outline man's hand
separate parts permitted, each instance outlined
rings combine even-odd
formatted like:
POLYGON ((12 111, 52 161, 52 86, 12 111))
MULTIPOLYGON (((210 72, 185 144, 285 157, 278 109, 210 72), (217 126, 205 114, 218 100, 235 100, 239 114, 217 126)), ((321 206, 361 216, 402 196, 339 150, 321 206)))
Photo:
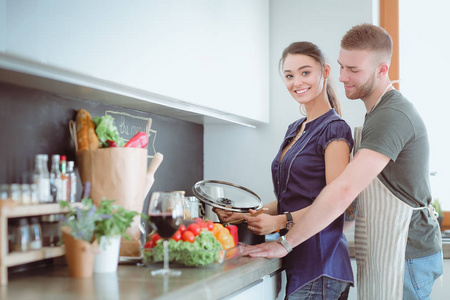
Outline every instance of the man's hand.
POLYGON ((250 246, 252 245, 245 245, 243 252, 244 257, 245 256, 255 257, 276 258, 280 258, 285 256, 289 253, 288 252, 282 245, 277 242, 266 242, 261 244, 250 246))

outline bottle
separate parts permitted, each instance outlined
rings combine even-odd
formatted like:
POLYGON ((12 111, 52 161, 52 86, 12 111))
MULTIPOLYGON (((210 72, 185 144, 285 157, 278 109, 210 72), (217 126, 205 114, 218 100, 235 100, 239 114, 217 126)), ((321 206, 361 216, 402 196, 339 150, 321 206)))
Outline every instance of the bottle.
POLYGON ((29 229, 28 222, 26 218, 19 218, 17 222, 17 227, 15 228, 14 239, 14 251, 23 252, 27 252, 30 248, 30 244, 29 229))
POLYGON ((35 158, 35 167, 33 175, 33 180, 37 187, 38 200, 42 203, 46 203, 50 202, 50 179, 47 164, 48 159, 48 155, 44 154, 38 154, 35 158))
POLYGON ((69 184, 69 196, 68 201, 74 203, 72 202, 76 202, 77 190, 77 178, 76 174, 74 170, 74 163, 73 161, 69 161, 68 164, 67 176, 69 184))
POLYGON ((30 235, 30 249, 33 250, 41 249, 42 247, 42 232, 38 217, 32 217, 30 221, 29 229, 30 235))
POLYGON ((51 198, 51 202, 57 203, 60 199, 61 201, 61 190, 62 192, 61 183, 61 173, 59 170, 59 166, 60 156, 56 154, 52 156, 52 165, 50 175, 50 184, 51 198))
POLYGON ((61 180, 61 198, 60 200, 64 201, 68 201, 70 194, 69 181, 67 175, 66 169, 67 163, 66 156, 64 155, 63 154, 60 158, 60 162, 61 180))

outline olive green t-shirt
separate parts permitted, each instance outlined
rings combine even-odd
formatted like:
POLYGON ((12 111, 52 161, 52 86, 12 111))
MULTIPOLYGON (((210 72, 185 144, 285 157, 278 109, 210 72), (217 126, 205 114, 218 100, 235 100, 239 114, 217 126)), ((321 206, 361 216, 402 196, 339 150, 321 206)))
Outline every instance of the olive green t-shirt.
MULTIPOLYGON (((391 90, 384 95, 378 104, 366 115, 362 133, 360 149, 369 149, 383 154, 391 159, 389 163, 378 176, 381 182, 398 198, 412 207, 425 207, 431 203, 431 194, 429 182, 429 148, 428 135, 423 121, 413 105, 399 91, 391 90)), ((406 259, 420 258, 441 251, 441 243, 439 239, 437 222, 431 216, 427 209, 421 209, 413 212, 409 229, 406 251, 406 259)))

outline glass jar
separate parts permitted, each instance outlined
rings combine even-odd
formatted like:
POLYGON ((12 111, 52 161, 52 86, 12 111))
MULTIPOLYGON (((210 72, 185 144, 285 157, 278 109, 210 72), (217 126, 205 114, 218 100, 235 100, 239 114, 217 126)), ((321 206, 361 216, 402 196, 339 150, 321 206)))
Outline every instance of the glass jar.
POLYGON ((61 238, 60 216, 59 214, 54 214, 52 215, 47 215, 41 216, 42 241, 42 247, 55 247, 59 245, 61 238))
POLYGON ((30 185, 30 192, 31 204, 39 204, 39 200, 38 196, 37 185, 34 183, 30 185))
POLYGON ((42 233, 41 228, 38 217, 32 217, 30 220, 29 230, 30 232, 30 249, 33 250, 41 249, 42 247, 42 233))
POLYGON ((26 218, 21 218, 17 220, 17 221, 14 233, 14 248, 13 246, 14 251, 23 252, 29 251, 30 249, 30 236, 28 222, 26 218))
POLYGON ((8 199, 9 195, 9 186, 6 184, 1 184, 0 187, 0 200, 4 200, 8 199))
POLYGON ((22 184, 21 187, 21 204, 27 205, 31 204, 31 192, 30 185, 28 184, 22 184))
POLYGON ((19 220, 15 219, 8 219, 8 251, 10 254, 13 250, 14 252, 15 239, 15 235, 17 228, 18 224, 17 221, 19 220))
POLYGON ((10 185, 10 196, 12 200, 19 204, 21 203, 21 188, 19 184, 18 184, 15 183, 10 185))
POLYGON ((185 197, 184 208, 184 215, 185 219, 192 219, 200 217, 200 203, 198 199, 194 196, 187 196, 189 197, 185 197))

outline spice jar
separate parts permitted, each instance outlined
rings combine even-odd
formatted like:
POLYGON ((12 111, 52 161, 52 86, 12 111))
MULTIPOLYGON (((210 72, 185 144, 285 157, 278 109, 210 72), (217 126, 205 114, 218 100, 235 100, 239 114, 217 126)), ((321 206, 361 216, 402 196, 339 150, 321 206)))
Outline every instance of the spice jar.
POLYGON ((6 184, 1 184, 0 187, 0 200, 4 200, 8 199, 9 193, 9 186, 6 184))
POLYGON ((42 241, 42 246, 47 247, 53 247, 58 246, 61 240, 60 216, 59 214, 54 214, 52 215, 47 215, 41 216, 42 241))
POLYGON ((33 184, 30 185, 30 192, 31 204, 39 204, 39 201, 37 189, 37 185, 33 183, 33 184))
POLYGON ((22 199, 21 198, 21 189, 20 184, 17 184, 15 183, 10 185, 10 196, 12 200, 19 204, 20 204, 22 199))
POLYGON ((8 219, 8 251, 10 254, 13 250, 14 251, 15 238, 15 234, 17 229, 17 220, 15 219, 8 219))
POLYGON ((29 229, 30 233, 30 249, 34 250, 41 249, 42 247, 42 233, 41 228, 38 217, 32 217, 30 221, 29 229))
POLYGON ((27 205, 31 204, 31 194, 30 185, 28 184, 22 184, 21 187, 21 204, 27 205))

